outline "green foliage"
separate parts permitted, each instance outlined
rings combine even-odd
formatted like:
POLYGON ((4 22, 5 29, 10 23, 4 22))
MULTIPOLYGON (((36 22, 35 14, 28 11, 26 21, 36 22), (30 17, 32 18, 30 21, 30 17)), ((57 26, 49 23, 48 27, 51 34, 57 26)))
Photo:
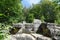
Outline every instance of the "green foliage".
POLYGON ((34 19, 34 14, 29 12, 30 8, 23 8, 24 18, 24 20, 28 23, 32 23, 34 19))
POLYGON ((60 11, 56 17, 55 23, 60 24, 60 11))
POLYGON ((42 11, 41 11, 45 19, 44 21, 49 22, 54 22, 56 19, 56 11, 55 10, 56 4, 52 2, 48 1, 43 1, 41 5, 42 10, 41 8, 42 11))
POLYGON ((58 5, 55 9, 57 14, 56 17, 55 23, 60 24, 60 5, 58 3, 58 5))
POLYGON ((36 4, 38 5, 33 5, 33 8, 30 8, 29 11, 31 13, 35 15, 33 16, 37 19, 41 19, 40 18, 42 14, 40 14, 41 10, 40 12, 41 7, 40 4, 36 4))
POLYGON ((34 19, 34 15, 29 13, 26 17, 25 21, 28 23, 32 23, 34 19))
POLYGON ((42 17, 40 18, 43 23, 45 18, 43 17, 45 16, 40 16, 42 17))
POLYGON ((0 40, 9 40, 9 38, 8 37, 9 37, 9 35, 5 33, 0 33, 0 40), (8 37, 7 37, 8 36, 8 37))
POLYGON ((60 1, 60 0, 51 0, 54 2, 59 3, 60 1))
MULTIPOLYGON (((59 5, 55 2, 54 2, 47 0, 42 0, 39 4, 33 5, 33 7, 29 9, 29 12, 34 14, 34 17, 37 19, 41 19, 43 21, 52 23, 56 22, 54 21, 57 20, 57 15, 59 15, 58 11, 59 9, 59 5)), ((59 18, 58 17, 58 19, 59 19, 59 18)))
MULTIPOLYGON (((21 22, 23 19, 22 9, 21 0, 0 0, 0 15, 1 13, 7 17, 9 17, 5 19, 9 19, 7 20, 9 21, 5 20, 4 23, 5 21, 9 23, 10 22, 19 22, 17 21, 21 22)), ((2 22, 4 19, 1 20, 2 22)), ((0 23, 1 23, 1 22, 0 21, 0 23)))
POLYGON ((6 25, 4 23, 0 23, 0 40, 5 40, 5 38, 7 38, 7 40, 10 40, 8 39, 9 35, 8 34, 10 33, 8 32, 10 27, 12 27, 10 25, 6 25), (7 37, 8 36, 8 37, 7 37))
POLYGON ((2 23, 8 21, 8 17, 2 13, 0 13, 0 22, 2 23))

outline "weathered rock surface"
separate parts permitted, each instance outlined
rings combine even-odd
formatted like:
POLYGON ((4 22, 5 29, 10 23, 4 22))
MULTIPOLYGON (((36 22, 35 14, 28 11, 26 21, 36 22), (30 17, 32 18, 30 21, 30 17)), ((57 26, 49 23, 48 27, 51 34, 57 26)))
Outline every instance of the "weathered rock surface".
POLYGON ((34 25, 34 31, 36 32, 41 24, 42 23, 41 20, 37 19, 34 19, 33 23, 34 25))
POLYGON ((11 39, 14 40, 52 40, 52 39, 39 34, 26 34, 25 33, 21 34, 11 35, 11 39))
POLYGON ((60 40, 60 26, 55 25, 57 24, 52 23, 48 23, 47 26, 51 33, 52 37, 56 39, 56 40, 60 40))

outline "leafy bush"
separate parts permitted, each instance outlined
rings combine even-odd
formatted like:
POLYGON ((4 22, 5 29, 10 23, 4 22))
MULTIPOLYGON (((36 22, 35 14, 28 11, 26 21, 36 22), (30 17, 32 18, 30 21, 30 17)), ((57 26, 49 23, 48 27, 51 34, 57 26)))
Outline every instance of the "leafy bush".
POLYGON ((26 20, 24 20, 28 23, 32 23, 34 19, 34 15, 29 13, 26 17, 26 20))
POLYGON ((9 29, 11 26, 3 24, 5 23, 0 23, 0 40, 5 40, 7 37, 7 40, 8 40, 9 33, 9 29))

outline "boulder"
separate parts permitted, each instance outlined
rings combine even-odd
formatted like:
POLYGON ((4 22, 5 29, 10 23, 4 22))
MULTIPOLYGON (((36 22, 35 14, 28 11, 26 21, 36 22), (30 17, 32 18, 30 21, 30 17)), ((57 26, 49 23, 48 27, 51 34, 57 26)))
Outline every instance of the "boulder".
POLYGON ((41 24, 38 29, 36 33, 44 35, 44 36, 51 37, 51 33, 49 29, 47 27, 47 23, 41 23, 41 24))
POLYGON ((33 23, 34 25, 34 32, 36 32, 38 28, 41 24, 42 23, 41 20, 37 19, 34 19, 33 23))
POLYGON ((25 26, 21 23, 16 23, 12 25, 12 29, 11 27, 9 31, 10 33, 11 34, 15 34, 23 27, 25 26))
POLYGON ((13 35, 17 40, 35 40, 35 38, 29 34, 21 33, 23 34, 19 34, 13 35))

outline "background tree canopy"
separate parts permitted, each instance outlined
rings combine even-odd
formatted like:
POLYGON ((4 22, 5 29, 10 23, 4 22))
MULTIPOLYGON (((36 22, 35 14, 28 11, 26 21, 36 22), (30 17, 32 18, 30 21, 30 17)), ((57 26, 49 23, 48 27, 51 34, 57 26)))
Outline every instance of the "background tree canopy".
POLYGON ((49 1, 49 0, 41 0, 41 2, 35 5, 33 5, 33 7, 31 7, 26 10, 26 9, 24 9, 22 8, 21 0, 0 0, 0 23, 17 23, 17 22, 22 22, 24 19, 25 21, 29 21, 30 22, 31 21, 32 22, 34 18, 39 19, 46 22, 50 22, 50 23, 53 23, 56 22, 56 23, 60 23, 59 19, 60 19, 60 12, 59 11, 60 11, 60 5, 57 3, 60 2, 60 1, 56 1, 56 0, 49 1), (23 9, 23 10, 22 9, 23 9), (23 12, 22 12, 23 11, 23 12))
POLYGON ((46 22, 55 23, 56 21, 56 23, 60 21, 58 21, 60 18, 60 14, 59 9, 60 11, 60 6, 57 2, 53 1, 45 0, 40 0, 42 1, 38 4, 32 6, 34 7, 30 8, 29 9, 29 13, 31 13, 35 15, 33 16, 37 19, 39 19, 46 22))
POLYGON ((23 20, 23 16, 22 9, 21 0, 0 0, 0 23, 2 23, 6 22, 4 23, 9 22, 7 23, 12 22, 21 22, 23 20))

